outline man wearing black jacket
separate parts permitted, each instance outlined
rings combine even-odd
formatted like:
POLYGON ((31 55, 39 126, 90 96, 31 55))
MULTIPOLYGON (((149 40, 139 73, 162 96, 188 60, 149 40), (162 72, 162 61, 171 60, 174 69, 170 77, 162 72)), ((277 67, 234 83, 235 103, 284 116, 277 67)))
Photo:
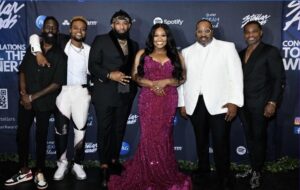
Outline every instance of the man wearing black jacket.
POLYGON ((94 84, 94 87, 92 95, 92 102, 95 107, 97 117, 98 133, 98 142, 100 165, 102 172, 102 186, 106 188, 108 179, 108 168, 115 169, 121 172, 120 168, 122 167, 118 161, 128 117, 130 113, 132 104, 137 91, 137 87, 131 79, 130 77, 135 55, 138 49, 138 44, 129 38, 129 32, 132 22, 131 17, 125 11, 122 10, 115 12, 111 19, 111 24, 112 30, 107 34, 96 36, 91 46, 89 61, 89 70, 92 76, 94 84))
POLYGON ((240 173, 235 177, 242 177, 251 176, 250 183, 251 189, 258 188, 261 184, 261 173, 265 159, 267 144, 267 130, 268 120, 274 116, 282 95, 285 83, 285 76, 282 59, 279 51, 276 47, 263 43, 261 40, 263 32, 261 24, 256 21, 249 21, 244 27, 244 37, 248 46, 240 52, 240 57, 242 61, 242 65, 244 77, 244 94, 245 102, 244 107, 239 109, 239 115, 244 127, 248 149, 250 153, 250 158, 251 170, 247 171, 244 173, 240 173))

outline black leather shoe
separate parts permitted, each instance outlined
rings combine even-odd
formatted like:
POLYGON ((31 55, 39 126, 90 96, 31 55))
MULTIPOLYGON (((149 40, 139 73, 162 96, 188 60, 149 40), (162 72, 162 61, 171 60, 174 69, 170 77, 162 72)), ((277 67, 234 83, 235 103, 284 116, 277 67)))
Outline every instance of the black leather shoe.
POLYGON ((119 162, 113 162, 115 163, 111 163, 109 169, 111 174, 113 174, 120 175, 121 174, 124 169, 125 171, 125 167, 119 162))
POLYGON ((108 168, 102 168, 101 171, 101 176, 102 174, 101 179, 101 188, 103 189, 107 189, 108 184, 109 176, 108 168))
POLYGON ((243 172, 238 173, 234 176, 237 178, 245 178, 250 176, 252 172, 252 170, 250 169, 248 170, 247 170, 243 172))
POLYGON ((234 188, 235 182, 234 178, 235 179, 234 177, 227 177, 229 178, 225 178, 223 182, 223 186, 224 190, 233 190, 234 188))
POLYGON ((205 188, 209 187, 210 183, 210 176, 211 178, 210 173, 211 175, 210 171, 203 171, 205 172, 197 170, 195 172, 194 170, 191 176, 191 180, 192 178, 193 183, 197 184, 197 186, 202 187, 203 189, 207 189, 205 188))
POLYGON ((250 182, 250 188, 252 189, 256 189, 260 187, 261 185, 261 181, 262 177, 260 172, 254 171, 253 170, 250 180, 249 184, 250 182))
POLYGON ((219 190, 232 190, 234 189, 235 181, 234 179, 236 179, 232 176, 228 176, 230 177, 218 178, 216 182, 217 184, 216 188, 214 189, 219 190))

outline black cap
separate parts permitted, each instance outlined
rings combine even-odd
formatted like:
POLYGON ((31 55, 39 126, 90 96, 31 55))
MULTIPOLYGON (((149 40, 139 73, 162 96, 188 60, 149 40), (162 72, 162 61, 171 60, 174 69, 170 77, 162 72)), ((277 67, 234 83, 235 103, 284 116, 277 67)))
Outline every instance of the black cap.
POLYGON ((125 20, 129 22, 131 25, 132 21, 132 20, 128 13, 120 9, 120 10, 114 13, 112 17, 110 23, 111 21, 111 24, 117 20, 125 20))

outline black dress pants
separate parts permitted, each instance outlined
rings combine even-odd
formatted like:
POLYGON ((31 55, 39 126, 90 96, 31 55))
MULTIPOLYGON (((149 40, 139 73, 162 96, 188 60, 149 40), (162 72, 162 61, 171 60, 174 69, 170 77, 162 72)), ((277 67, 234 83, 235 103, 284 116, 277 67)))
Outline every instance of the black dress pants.
POLYGON ((267 119, 263 114, 263 110, 260 111, 262 112, 252 111, 246 107, 244 107, 239 109, 239 116, 243 125, 245 133, 247 145, 250 155, 250 160, 251 166, 254 171, 261 171, 264 165, 266 152, 267 140, 267 119))
POLYGON ((44 170, 45 166, 46 148, 47 137, 48 131, 49 121, 52 111, 41 111, 27 110, 21 105, 19 105, 18 116, 17 140, 18 153, 19 157, 19 161, 20 167, 28 167, 29 145, 30 137, 29 133, 35 116, 36 118, 36 135, 35 139, 36 143, 36 161, 37 159, 36 165, 37 169, 44 170))
POLYGON ((203 98, 203 96, 199 96, 197 104, 193 114, 190 117, 194 130, 196 139, 196 143, 198 158, 198 169, 200 173, 207 173, 210 171, 209 156, 209 131, 211 130, 212 143, 214 158, 215 165, 217 174, 219 179, 229 178, 230 168, 230 123, 225 121, 225 114, 210 115, 207 110, 203 98))
POLYGON ((132 104, 125 104, 121 106, 110 106, 94 103, 97 119, 98 130, 97 134, 98 150, 100 162, 102 164, 109 164, 112 159, 118 160, 126 127, 129 114, 130 114, 132 104))

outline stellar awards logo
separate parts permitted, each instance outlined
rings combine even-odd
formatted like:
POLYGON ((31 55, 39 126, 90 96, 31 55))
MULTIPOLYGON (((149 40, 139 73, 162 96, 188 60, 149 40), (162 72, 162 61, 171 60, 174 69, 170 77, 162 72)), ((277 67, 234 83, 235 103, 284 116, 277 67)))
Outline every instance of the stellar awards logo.
POLYGON ((285 23, 283 30, 284 31, 290 30, 288 33, 289 38, 292 38, 289 40, 285 40, 282 42, 283 60, 285 70, 289 70, 298 71, 300 70, 300 42, 299 38, 300 26, 300 2, 299 0, 297 1, 292 1, 288 3, 287 7, 290 11, 284 16, 290 20, 286 20, 285 23))
POLYGON ((4 0, 2 1, 0 0, 0 30, 3 29, 10 29, 17 23, 19 18, 21 18, 21 16, 17 14, 25 5, 23 2, 23 4, 19 4, 18 2, 9 3, 5 4, 7 2, 4 0))
POLYGON ((250 14, 245 16, 242 20, 242 23, 241 28, 242 28, 250 21, 258 21, 261 25, 265 25, 269 20, 269 19, 271 16, 271 15, 259 13, 260 14, 254 14, 250 15, 250 14))
POLYGON ((206 12, 205 17, 201 18, 204 19, 209 20, 211 23, 213 27, 214 28, 218 28, 219 26, 220 21, 220 17, 218 17, 216 13, 207 13, 206 12))
POLYGON ((139 116, 135 114, 130 114, 127 121, 127 125, 132 125, 136 123, 139 116))

